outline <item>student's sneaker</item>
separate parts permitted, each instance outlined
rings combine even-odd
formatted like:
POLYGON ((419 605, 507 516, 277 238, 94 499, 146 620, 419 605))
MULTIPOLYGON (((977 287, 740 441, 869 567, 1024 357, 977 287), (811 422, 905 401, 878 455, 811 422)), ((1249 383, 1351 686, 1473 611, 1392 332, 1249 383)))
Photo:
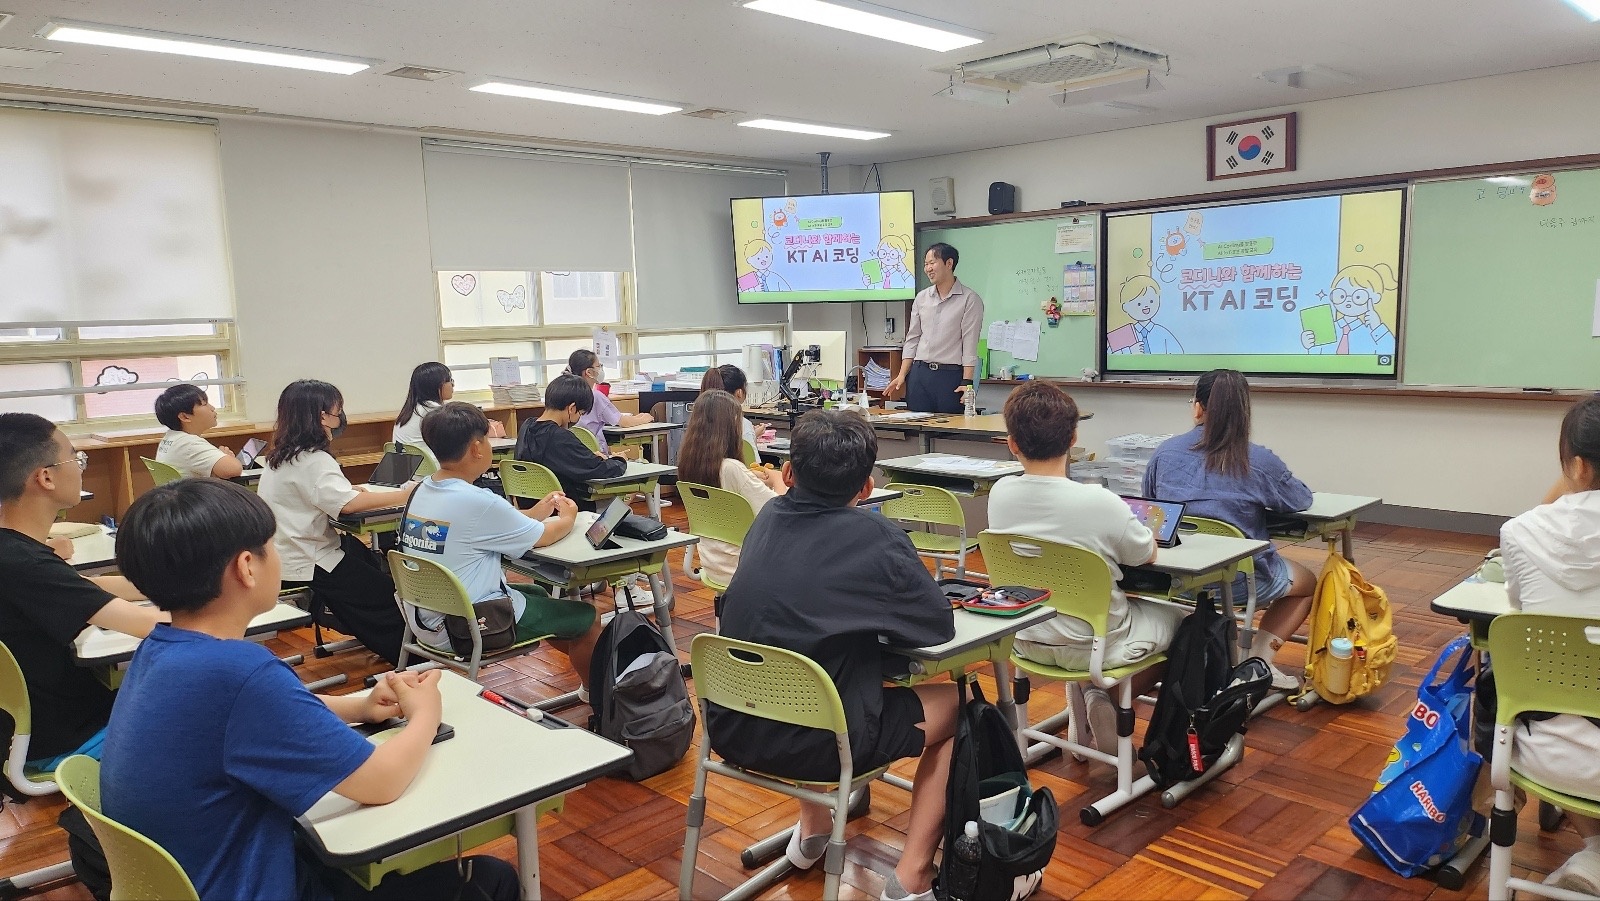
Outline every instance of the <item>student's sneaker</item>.
POLYGON ((1084 688, 1086 714, 1092 747, 1103 753, 1116 755, 1118 742, 1116 715, 1116 707, 1107 690, 1093 686, 1084 688))
POLYGON ((822 834, 801 838, 801 828, 798 822, 792 831, 785 853, 788 861, 800 870, 809 870, 824 855, 830 835, 822 834))
POLYGON ((1600 852, 1586 848, 1577 852, 1545 879, 1543 884, 1593 895, 1600 894, 1600 852))
POLYGON ((1282 691, 1295 692, 1300 690, 1302 683, 1300 678, 1282 671, 1271 661, 1267 661, 1271 674, 1271 689, 1275 691, 1282 691))
POLYGON ((935 901, 936 895, 932 887, 925 891, 913 894, 907 891, 899 882, 896 874, 891 870, 885 882, 884 888, 880 896, 880 901, 935 901))

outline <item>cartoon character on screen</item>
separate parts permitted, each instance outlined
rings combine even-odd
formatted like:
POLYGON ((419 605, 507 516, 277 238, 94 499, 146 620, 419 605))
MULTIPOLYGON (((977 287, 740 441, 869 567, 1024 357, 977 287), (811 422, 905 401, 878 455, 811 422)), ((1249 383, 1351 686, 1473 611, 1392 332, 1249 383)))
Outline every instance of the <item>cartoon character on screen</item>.
POLYGON ((1304 330, 1301 335, 1302 346, 1312 354, 1359 355, 1390 355, 1395 352, 1396 340, 1392 331, 1382 319, 1376 307, 1398 287, 1396 275, 1390 266, 1380 263, 1375 266, 1353 265, 1343 268, 1335 276, 1328 295, 1336 317, 1334 323, 1335 341, 1317 345, 1315 332, 1304 330))
POLYGON ((873 258, 862 261, 863 282, 868 288, 883 289, 910 288, 914 283, 914 276, 905 263, 911 251, 911 239, 901 235, 887 235, 882 238, 873 258))
POLYGON ((1134 322, 1108 333, 1108 351, 1117 354, 1180 354, 1184 352, 1181 344, 1169 329, 1153 320, 1161 308, 1160 285, 1147 274, 1127 278, 1119 287, 1118 300, 1123 310, 1134 322))
POLYGON ((738 279, 738 290, 742 292, 753 291, 786 291, 791 290, 789 283, 783 276, 771 270, 773 259, 773 251, 771 245, 765 240, 757 239, 746 243, 743 253, 744 259, 753 269, 738 279))

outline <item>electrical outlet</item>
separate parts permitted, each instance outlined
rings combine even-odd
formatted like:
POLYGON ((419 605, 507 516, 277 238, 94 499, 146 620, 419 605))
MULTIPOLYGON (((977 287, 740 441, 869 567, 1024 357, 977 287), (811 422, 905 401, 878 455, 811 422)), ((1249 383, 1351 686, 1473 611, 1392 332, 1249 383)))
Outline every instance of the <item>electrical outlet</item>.
POLYGON ((885 317, 885 336, 888 337, 892 336, 896 330, 896 320, 891 317, 885 317))

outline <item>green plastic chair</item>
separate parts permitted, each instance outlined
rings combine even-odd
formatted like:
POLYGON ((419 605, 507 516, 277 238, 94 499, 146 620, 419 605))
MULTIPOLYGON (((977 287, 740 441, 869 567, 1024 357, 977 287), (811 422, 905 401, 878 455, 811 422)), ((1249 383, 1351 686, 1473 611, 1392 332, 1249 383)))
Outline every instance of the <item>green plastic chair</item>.
POLYGON ((140 457, 143 463, 157 486, 180 480, 183 476, 176 468, 168 464, 151 459, 140 457))
MULTIPOLYGON (((1089 683, 1104 689, 1118 689, 1113 695, 1118 712, 1117 755, 1105 754, 1077 740, 1085 733, 1086 723, 1073 713, 1073 706, 1022 731, 1030 743, 1024 754, 1032 762, 1053 746, 1082 759, 1094 759, 1116 766, 1118 789, 1079 811, 1084 824, 1097 826, 1105 817, 1156 787, 1149 775, 1134 780, 1133 689, 1131 676, 1167 660, 1165 653, 1153 654, 1134 663, 1108 669, 1103 666, 1112 592, 1111 572, 1108 563, 1092 550, 1072 545, 986 530, 978 536, 991 584, 1019 586, 1050 590, 1049 604, 1059 614, 1086 622, 1094 634, 1088 671, 1070 670, 1029 660, 1013 652, 1011 660, 1021 682, 1032 676, 1076 684, 1089 683), (1064 725, 1071 727, 1067 739, 1055 734, 1064 725)), ((1028 723, 1025 702, 1019 702, 1019 717, 1028 723)))
MULTIPOLYGON (((425 610, 463 618, 476 625, 478 621, 466 589, 452 571, 434 561, 405 554, 398 550, 391 550, 387 555, 397 594, 402 602, 425 610)), ((473 650, 467 658, 459 657, 449 646, 438 648, 423 643, 416 630, 415 616, 408 610, 405 615, 405 630, 396 670, 404 671, 412 654, 463 672, 471 680, 476 681, 481 666, 530 653, 540 642, 554 636, 546 635, 520 641, 501 651, 485 656, 480 632, 476 627, 472 631, 473 650)))
POLYGON ((598 440, 594 433, 590 431, 586 427, 574 425, 571 430, 580 441, 592 452, 600 453, 600 446, 598 440))
MULTIPOLYGON (((832 830, 824 862, 825 879, 822 898, 837 900, 844 863, 845 830, 851 793, 877 778, 887 766, 856 775, 850 749, 848 725, 837 689, 828 674, 812 660, 792 651, 705 633, 692 639, 691 663, 701 710, 699 750, 693 791, 688 804, 687 826, 679 883, 679 899, 695 898, 693 880, 705 808, 707 774, 717 774, 832 809, 832 830), (839 778, 834 782, 805 782, 757 772, 711 758, 706 716, 712 703, 744 714, 791 725, 825 730, 834 733, 839 762, 839 778)), ((754 897, 786 877, 793 866, 782 856, 731 892, 728 897, 754 897)))
POLYGON ((537 502, 551 493, 561 491, 561 484, 553 472, 543 465, 526 461, 506 460, 499 465, 499 469, 503 490, 507 498, 520 498, 537 502))
MULTIPOLYGON (((738 493, 715 487, 679 480, 677 489, 688 519, 688 532, 701 538, 721 541, 740 549, 747 533, 753 523, 755 513, 749 501, 738 493)), ((725 592, 728 586, 711 579, 702 564, 699 575, 701 582, 718 594, 725 592)))
POLYGON ((99 761, 83 755, 73 755, 65 760, 58 769, 62 790, 68 800, 82 812, 101 843, 110 872, 112 884, 110 896, 113 901, 199 901, 199 895, 183 869, 170 854, 149 838, 105 816, 100 809, 99 761))
POLYGON ((1489 899, 1508 899, 1513 891, 1548 897, 1548 888, 1537 882, 1510 877, 1515 837, 1514 787, 1570 813, 1600 819, 1600 800, 1566 794, 1538 783, 1511 768, 1512 753, 1519 730, 1518 717, 1527 712, 1543 712, 1600 718, 1600 623, 1593 619, 1518 612, 1497 616, 1489 626, 1488 645, 1493 664, 1498 697, 1491 770, 1495 801, 1492 818, 1489 899))
MULTIPOLYGON (((26 764, 31 736, 31 705, 24 676, 14 656, 4 644, 0 644, 0 709, 12 717, 14 727, 4 766, 5 779, 22 797, 40 797, 54 794, 59 791, 55 772, 38 770, 26 764)), ((0 881, 0 886, 6 894, 73 877, 73 869, 70 861, 7 877, 0 881)))
POLYGON ((410 445, 403 443, 390 441, 384 444, 385 452, 401 453, 422 457, 422 462, 414 475, 414 479, 421 479, 431 475, 437 471, 439 467, 436 459, 430 450, 423 445, 410 445))
POLYGON ((884 489, 903 493, 901 497, 884 502, 880 510, 884 516, 903 525, 956 528, 958 534, 950 535, 923 528, 910 530, 907 534, 920 555, 935 561, 935 580, 943 576, 946 562, 954 562, 954 573, 957 578, 966 578, 966 553, 979 545, 977 539, 968 536, 964 513, 956 495, 944 488, 910 483, 890 483, 884 489))
POLYGON ((741 440, 740 445, 742 458, 746 465, 756 465, 759 461, 759 456, 756 448, 748 442, 741 440))

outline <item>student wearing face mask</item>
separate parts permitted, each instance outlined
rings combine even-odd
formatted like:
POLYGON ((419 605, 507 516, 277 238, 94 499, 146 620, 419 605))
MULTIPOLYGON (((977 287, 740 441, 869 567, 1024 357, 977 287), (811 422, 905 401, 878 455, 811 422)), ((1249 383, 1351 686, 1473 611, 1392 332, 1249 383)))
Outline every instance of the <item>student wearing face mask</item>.
POLYGON ((373 553, 355 537, 334 529, 330 517, 405 505, 414 484, 399 490, 365 490, 350 483, 330 449, 347 424, 341 392, 331 384, 316 380, 302 380, 289 384, 280 395, 274 438, 258 488, 259 496, 270 506, 277 522, 275 545, 282 562, 284 588, 309 586, 315 597, 362 643, 392 664, 397 663, 404 625, 394 598, 394 584, 373 553))
POLYGON ((581 378, 589 387, 593 396, 592 406, 583 413, 577 424, 591 432, 595 436, 601 453, 609 454, 609 447, 604 432, 605 427, 630 427, 653 422, 653 416, 647 413, 625 414, 619 411, 606 394, 599 389, 598 385, 603 376, 604 371, 596 354, 592 350, 580 349, 569 355, 568 374, 581 378))
POLYGON ((596 394, 582 377, 564 374, 551 381, 544 391, 544 411, 541 416, 524 424, 520 432, 514 455, 517 460, 537 463, 546 467, 560 480, 563 493, 573 500, 581 510, 593 511, 597 508, 590 496, 588 481, 597 478, 613 478, 626 473, 627 460, 620 456, 607 456, 590 451, 571 431, 574 426, 580 426, 583 416, 591 412, 596 394))

